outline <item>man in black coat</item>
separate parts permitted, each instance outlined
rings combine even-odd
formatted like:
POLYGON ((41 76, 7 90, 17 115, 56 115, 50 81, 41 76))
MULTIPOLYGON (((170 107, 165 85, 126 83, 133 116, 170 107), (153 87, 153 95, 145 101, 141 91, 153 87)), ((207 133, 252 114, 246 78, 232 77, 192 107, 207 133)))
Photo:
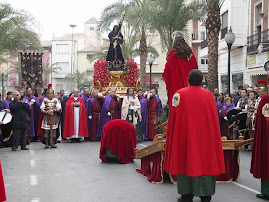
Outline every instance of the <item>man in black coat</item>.
POLYGON ((19 140, 21 143, 21 149, 24 150, 28 150, 28 148, 26 148, 26 128, 28 123, 27 122, 27 118, 29 110, 29 106, 26 102, 25 104, 23 99, 21 99, 21 95, 19 92, 15 92, 14 95, 14 100, 10 102, 10 110, 13 116, 12 123, 13 132, 12 139, 12 151, 16 151, 19 145, 19 140))

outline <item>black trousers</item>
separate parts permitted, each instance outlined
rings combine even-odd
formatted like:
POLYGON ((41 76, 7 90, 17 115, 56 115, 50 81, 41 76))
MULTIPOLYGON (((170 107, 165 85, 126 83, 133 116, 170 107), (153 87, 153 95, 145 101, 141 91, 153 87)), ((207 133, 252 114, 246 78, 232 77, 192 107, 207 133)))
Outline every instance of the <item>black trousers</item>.
POLYGON ((21 143, 21 147, 22 149, 26 148, 26 129, 24 128, 15 128, 13 129, 12 142, 12 149, 17 149, 19 145, 19 141, 21 143))

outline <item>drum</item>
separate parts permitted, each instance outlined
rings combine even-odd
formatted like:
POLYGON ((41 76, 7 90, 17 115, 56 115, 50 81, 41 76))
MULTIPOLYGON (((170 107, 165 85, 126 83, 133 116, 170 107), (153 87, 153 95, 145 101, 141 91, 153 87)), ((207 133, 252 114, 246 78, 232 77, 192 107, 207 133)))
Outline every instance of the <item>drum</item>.
POLYGON ((0 121, 4 122, 1 124, 7 124, 11 122, 12 118, 12 116, 10 112, 6 111, 1 111, 0 114, 0 121))

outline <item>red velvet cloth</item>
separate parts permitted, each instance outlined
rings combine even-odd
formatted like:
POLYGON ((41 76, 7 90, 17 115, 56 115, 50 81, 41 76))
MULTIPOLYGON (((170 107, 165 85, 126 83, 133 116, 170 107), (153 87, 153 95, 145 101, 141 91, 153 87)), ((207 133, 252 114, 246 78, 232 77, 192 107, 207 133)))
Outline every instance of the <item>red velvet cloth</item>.
POLYGON ((215 100, 211 92, 198 86, 190 86, 177 91, 179 95, 177 100, 175 99, 175 106, 171 106, 169 114, 165 152, 164 165, 164 170, 168 172, 169 174, 174 175, 180 174, 192 177, 199 176, 214 176, 225 173, 225 169, 218 116, 215 100), (176 104, 178 99, 178 107, 176 104))
POLYGON ((193 69, 198 69, 198 68, 195 56, 192 53, 192 56, 190 60, 186 60, 177 56, 174 55, 174 51, 170 49, 168 59, 163 73, 162 76, 163 77, 166 84, 166 87, 168 95, 168 104, 170 107, 172 98, 176 91, 180 89, 188 86, 188 80, 187 82, 189 72, 193 69))
POLYGON ((134 158, 135 158, 136 138, 136 131, 135 127, 131 124, 124 120, 118 119, 114 120, 112 120, 106 123, 103 128, 102 140, 101 141, 100 154, 99 156, 101 160, 102 158, 102 162, 107 162, 106 155, 106 149, 110 149, 111 153, 112 153, 118 156, 118 161, 123 164, 130 163, 132 163, 134 158))
POLYGON ((221 174, 216 177, 216 181, 224 182, 233 181, 237 181, 239 177, 240 168, 239 163, 239 152, 238 150, 232 151, 234 150, 228 151, 229 150, 224 150, 224 160, 226 173, 225 174, 221 174))
POLYGON ((6 196, 4 182, 2 170, 1 163, 0 161, 0 202, 6 201, 6 196))
MULTIPOLYGON (((158 184, 163 182, 163 176, 164 172, 163 167, 163 161, 164 155, 162 152, 158 152, 151 155, 145 157, 141 159, 141 169, 136 169, 137 172, 142 174, 145 176, 147 176, 149 182, 155 183, 159 183, 158 184), (152 163, 152 169, 151 166, 151 161, 152 163)), ((176 180, 176 176, 171 176, 173 181, 175 182, 176 180)))
POLYGON ((269 103, 269 95, 265 95, 261 100, 258 107, 257 112, 255 123, 255 127, 253 144, 252 153, 251 169, 250 171, 256 179, 257 178, 261 178, 266 181, 269 181, 269 121, 262 113, 262 108, 263 108, 265 104, 269 103))
POLYGON ((152 98, 148 100, 148 139, 151 140, 153 139, 156 134, 157 136, 158 130, 158 103, 155 98, 152 98))
MULTIPOLYGON (((67 102, 66 104, 65 119, 64 129, 63 134, 63 138, 72 137, 74 134, 74 101, 75 101, 74 97, 70 97, 67 102)), ((82 98, 80 97, 79 96, 77 100, 80 102, 79 125, 79 130, 78 134, 81 136, 88 137, 88 130, 86 113, 86 109, 82 98)))

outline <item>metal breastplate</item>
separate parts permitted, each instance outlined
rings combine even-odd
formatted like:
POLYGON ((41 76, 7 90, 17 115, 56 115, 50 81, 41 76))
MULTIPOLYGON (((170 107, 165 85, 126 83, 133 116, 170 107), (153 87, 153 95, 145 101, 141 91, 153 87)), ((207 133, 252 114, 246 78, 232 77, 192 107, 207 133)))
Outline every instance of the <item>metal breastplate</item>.
POLYGON ((54 100, 46 100, 45 103, 45 108, 46 112, 48 110, 55 110, 56 108, 56 101, 54 100))

